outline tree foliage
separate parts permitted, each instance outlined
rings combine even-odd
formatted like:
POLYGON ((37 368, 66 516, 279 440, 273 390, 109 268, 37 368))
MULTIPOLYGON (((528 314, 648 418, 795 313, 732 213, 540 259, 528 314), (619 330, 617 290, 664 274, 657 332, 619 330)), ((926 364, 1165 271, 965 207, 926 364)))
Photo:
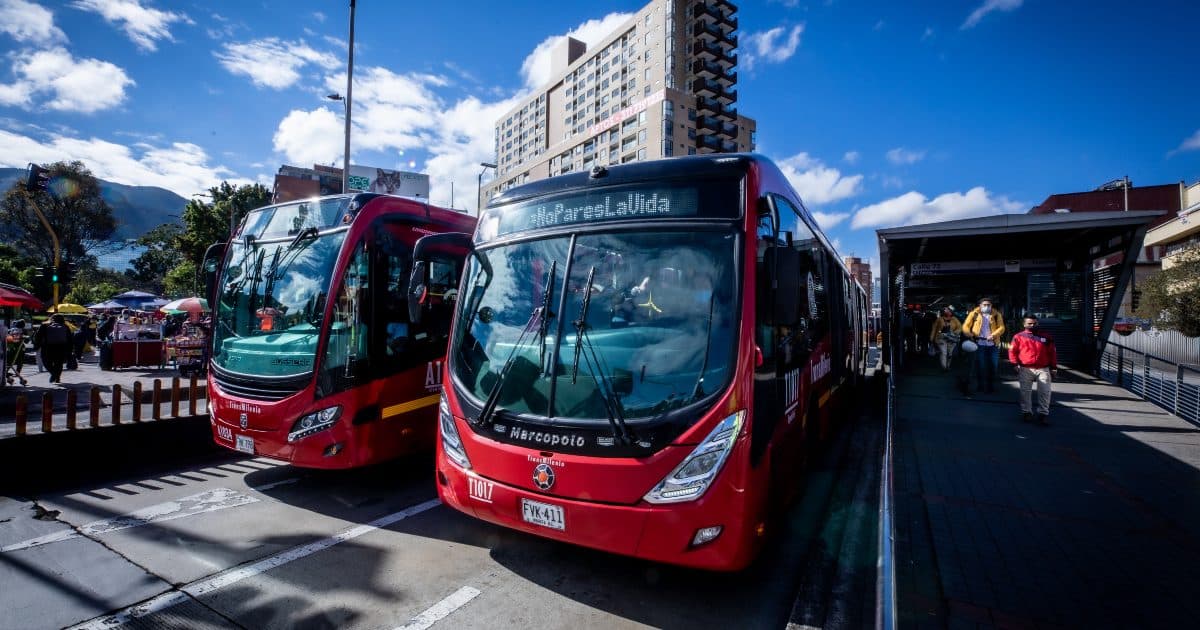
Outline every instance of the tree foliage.
MULTIPOLYGON (((0 202, 0 230, 6 243, 11 244, 19 259, 33 267, 52 268, 54 259, 53 240, 38 215, 38 209, 55 233, 59 242, 60 262, 65 265, 73 263, 81 267, 89 263, 93 252, 102 250, 117 227, 112 209, 102 197, 99 182, 81 161, 51 163, 47 168, 50 177, 48 190, 26 191, 24 180, 15 182, 0 202)), ((32 282, 41 295, 49 294, 47 282, 32 282)))
POLYGON ((137 288, 161 295, 165 289, 164 281, 169 271, 181 262, 178 244, 184 233, 184 229, 179 225, 167 223, 154 228, 138 239, 138 244, 146 248, 145 252, 131 261, 132 269, 126 272, 137 288))
POLYGON ((1174 265, 1163 269, 1140 284, 1141 298, 1137 316, 1152 320, 1156 327, 1179 331, 1189 337, 1200 337, 1200 268, 1200 246, 1192 246, 1173 257, 1174 265))
POLYGON ((125 275, 119 272, 98 268, 93 265, 81 271, 62 301, 84 305, 88 305, 104 301, 130 288, 129 281, 125 275))
POLYGON ((211 244, 228 240, 231 224, 237 226, 250 210, 271 204, 271 191, 260 184, 246 185, 236 187, 225 181, 218 186, 210 188, 208 192, 209 203, 194 199, 185 207, 182 218, 186 230, 178 240, 178 249, 183 257, 198 266, 202 263, 204 254, 211 244))

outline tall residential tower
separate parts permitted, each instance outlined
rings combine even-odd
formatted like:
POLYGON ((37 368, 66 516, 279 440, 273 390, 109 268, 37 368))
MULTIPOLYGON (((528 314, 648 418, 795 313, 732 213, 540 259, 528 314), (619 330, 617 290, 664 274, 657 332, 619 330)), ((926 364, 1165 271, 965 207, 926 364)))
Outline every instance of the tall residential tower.
POLYGON ((737 7, 724 0, 654 0, 590 50, 583 42, 568 37, 553 52, 551 80, 496 122, 496 179, 483 189, 484 200, 512 185, 604 165, 698 153, 754 151, 757 123, 737 112, 737 7))

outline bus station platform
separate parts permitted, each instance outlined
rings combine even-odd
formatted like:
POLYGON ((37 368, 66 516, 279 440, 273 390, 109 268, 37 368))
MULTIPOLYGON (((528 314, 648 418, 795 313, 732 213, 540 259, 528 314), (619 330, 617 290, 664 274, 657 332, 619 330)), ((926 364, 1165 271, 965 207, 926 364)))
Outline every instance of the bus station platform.
POLYGON ((996 392, 966 397, 955 388, 952 373, 943 373, 932 356, 909 357, 895 375, 894 448, 895 567, 899 628, 1069 628, 1082 627, 1165 628, 1195 627, 1200 609, 1200 429, 1129 392, 1081 372, 1060 369, 1053 393, 1049 427, 1021 422, 1014 369, 1002 358, 996 392))

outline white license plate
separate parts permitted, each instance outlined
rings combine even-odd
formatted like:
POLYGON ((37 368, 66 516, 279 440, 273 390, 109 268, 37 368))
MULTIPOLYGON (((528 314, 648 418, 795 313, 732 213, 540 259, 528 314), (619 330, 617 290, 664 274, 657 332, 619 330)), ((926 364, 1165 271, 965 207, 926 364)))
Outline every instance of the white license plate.
POLYGON ((254 454, 255 450, 254 441, 252 437, 241 435, 236 435, 236 450, 250 454, 254 454))
POLYGON ((530 500, 521 498, 523 521, 552 529, 565 531, 564 509, 560 506, 530 500))

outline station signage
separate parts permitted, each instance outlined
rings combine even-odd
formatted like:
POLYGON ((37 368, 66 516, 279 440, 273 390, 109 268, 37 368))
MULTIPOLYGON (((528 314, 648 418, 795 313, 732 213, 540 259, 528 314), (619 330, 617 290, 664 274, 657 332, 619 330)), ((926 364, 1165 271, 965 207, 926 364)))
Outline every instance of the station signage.
POLYGON ((1008 259, 953 261, 912 264, 910 275, 914 277, 923 276, 973 274, 990 273, 1013 273, 1025 271, 1052 270, 1056 268, 1056 260, 1051 258, 1039 258, 1037 259, 1008 259))

